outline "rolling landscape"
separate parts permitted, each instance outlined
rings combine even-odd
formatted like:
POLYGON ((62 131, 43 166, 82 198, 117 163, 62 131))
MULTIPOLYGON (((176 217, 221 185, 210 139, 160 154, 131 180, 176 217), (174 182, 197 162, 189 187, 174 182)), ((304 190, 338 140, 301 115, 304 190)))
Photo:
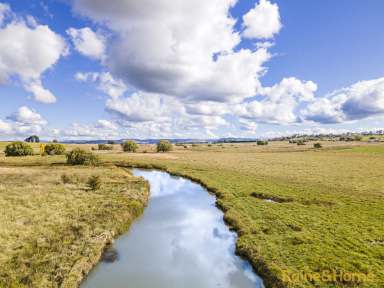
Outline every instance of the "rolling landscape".
POLYGON ((384 39, 382 35, 384 2, 377 0, 357 1, 205 0, 113 0, 50 0, 44 1, 0 0, 0 192, 0 288, 273 288, 382 288, 384 284, 384 75, 383 67, 384 39))

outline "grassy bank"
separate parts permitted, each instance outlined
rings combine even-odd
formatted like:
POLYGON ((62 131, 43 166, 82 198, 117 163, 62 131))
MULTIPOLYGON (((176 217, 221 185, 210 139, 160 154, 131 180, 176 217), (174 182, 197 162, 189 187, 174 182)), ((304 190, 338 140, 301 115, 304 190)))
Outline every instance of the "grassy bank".
POLYGON ((140 215, 147 201, 148 193, 148 185, 142 180, 131 176, 127 171, 111 166, 91 168, 85 167, 71 167, 64 165, 47 165, 51 162, 63 162, 63 157, 44 157, 36 156, 24 158, 2 158, 0 162, 0 274, 0 287, 77 287, 84 276, 99 260, 103 250, 117 235, 127 230, 133 220, 140 215), (92 175, 99 175, 103 184, 100 190, 92 191, 86 185, 87 179, 92 175), (62 178, 65 173, 66 179, 64 184, 62 178))
POLYGON ((203 183, 217 194, 219 204, 225 212, 226 221, 238 231, 240 236, 237 243, 238 252, 250 260, 255 268, 264 278, 269 287, 384 287, 383 263, 384 259, 384 190, 384 155, 382 146, 364 144, 360 147, 351 147, 324 143, 324 148, 320 150, 311 149, 309 144, 305 148, 278 143, 268 147, 260 147, 250 144, 236 144, 190 147, 186 149, 182 147, 169 154, 102 154, 105 161, 125 163, 129 165, 147 166, 154 165, 174 173, 184 175, 203 183), (355 272, 373 276, 373 280, 365 281, 332 280, 328 281, 315 281, 292 280, 293 273, 320 273, 333 270, 346 273, 355 272))

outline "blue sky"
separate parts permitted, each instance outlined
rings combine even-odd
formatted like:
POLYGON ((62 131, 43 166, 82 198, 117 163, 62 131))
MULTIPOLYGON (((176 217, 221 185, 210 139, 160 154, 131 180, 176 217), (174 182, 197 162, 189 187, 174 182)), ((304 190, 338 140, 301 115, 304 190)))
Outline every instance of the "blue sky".
POLYGON ((256 137, 275 136, 299 132, 340 132, 364 129, 381 129, 384 125, 384 35, 381 31, 384 24, 384 2, 379 0, 272 1, 226 0, 200 1, 182 0, 177 6, 168 0, 117 0, 114 7, 102 0, 46 1, 0 0, 0 85, 0 95, 3 99, 0 109, 0 139, 20 138, 36 133, 47 139, 144 138, 209 138, 235 136, 242 137, 256 137))

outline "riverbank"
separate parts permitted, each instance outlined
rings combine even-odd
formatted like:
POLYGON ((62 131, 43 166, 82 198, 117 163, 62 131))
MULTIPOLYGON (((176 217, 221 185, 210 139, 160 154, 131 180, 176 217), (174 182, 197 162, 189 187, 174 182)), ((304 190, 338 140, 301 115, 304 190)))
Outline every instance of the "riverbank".
POLYGON ((344 147, 328 148, 321 150, 305 149, 301 151, 290 151, 271 148, 262 150, 258 147, 241 145, 221 147, 199 147, 186 150, 178 149, 162 159, 154 154, 107 154, 103 156, 104 160, 135 167, 156 168, 191 179, 201 184, 217 195, 217 204, 225 213, 225 219, 238 233, 237 252, 252 263, 257 273, 261 275, 268 287, 382 287, 384 280, 382 265, 384 250, 382 239, 384 232, 382 224, 384 217, 384 202, 383 191, 384 151, 383 146, 344 147), (356 273, 371 276, 368 281, 335 279, 311 281, 292 279, 292 275, 321 273, 330 271, 356 273))
MULTIPOLYGON (((45 165, 43 157, 23 157, 23 164, 14 159, 2 160, 0 167, 0 233, 1 258, 0 287, 77 287, 86 274, 98 263, 105 247, 111 243, 117 236, 129 229, 130 225, 142 212, 148 200, 148 184, 142 179, 134 177, 122 169, 113 166, 93 167, 71 167, 64 165, 45 165), (101 176, 102 186, 100 190, 90 190, 86 184, 88 178, 94 175, 101 176), (41 162, 40 165, 26 166, 34 161, 41 162)), ((53 157, 57 161, 64 162, 58 157, 53 157)))

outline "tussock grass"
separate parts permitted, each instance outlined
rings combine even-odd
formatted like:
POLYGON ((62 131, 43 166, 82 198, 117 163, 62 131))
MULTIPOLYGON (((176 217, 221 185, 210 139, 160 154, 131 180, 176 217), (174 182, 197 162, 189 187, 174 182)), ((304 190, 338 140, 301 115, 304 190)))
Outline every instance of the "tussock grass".
MULTIPOLYGON (((11 160, 9 164, 14 166, 4 165, 0 167, 0 287, 77 287, 83 277, 98 261, 105 247, 119 234, 127 230, 132 221, 140 215, 147 201, 148 195, 148 185, 144 180, 133 177, 124 170, 114 167, 69 167, 64 165, 20 166, 16 160, 11 160), (92 190, 87 187, 87 180, 93 176, 100 177, 102 188, 98 190, 92 190), (62 182, 63 175, 69 175, 68 178, 73 180, 62 182)), ((45 159, 65 159, 61 157, 44 157, 36 156, 23 158, 24 163, 30 161, 40 161, 44 164, 45 159)))

